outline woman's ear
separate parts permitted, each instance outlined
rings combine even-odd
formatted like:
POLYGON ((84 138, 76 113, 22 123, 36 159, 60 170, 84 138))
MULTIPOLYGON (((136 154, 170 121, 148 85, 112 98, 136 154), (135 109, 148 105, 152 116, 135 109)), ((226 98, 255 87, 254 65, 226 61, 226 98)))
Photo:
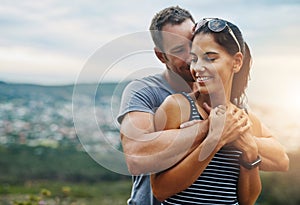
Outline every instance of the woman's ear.
POLYGON ((235 73, 239 72, 243 64, 243 54, 241 52, 237 52, 234 56, 233 67, 233 72, 235 73))
POLYGON ((159 48, 155 47, 154 50, 157 57, 164 65, 166 62, 165 54, 159 49, 159 48))

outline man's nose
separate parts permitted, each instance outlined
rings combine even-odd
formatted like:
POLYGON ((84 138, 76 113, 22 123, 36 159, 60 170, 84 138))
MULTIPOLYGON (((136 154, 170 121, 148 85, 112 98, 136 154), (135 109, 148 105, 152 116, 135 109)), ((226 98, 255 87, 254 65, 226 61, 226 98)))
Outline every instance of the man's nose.
POLYGON ((185 60, 188 65, 192 64, 191 63, 191 58, 192 60, 190 52, 191 51, 191 47, 189 46, 187 46, 185 56, 185 60))
POLYGON ((191 57, 190 53, 186 59, 186 63, 190 66, 192 61, 192 55, 191 57))

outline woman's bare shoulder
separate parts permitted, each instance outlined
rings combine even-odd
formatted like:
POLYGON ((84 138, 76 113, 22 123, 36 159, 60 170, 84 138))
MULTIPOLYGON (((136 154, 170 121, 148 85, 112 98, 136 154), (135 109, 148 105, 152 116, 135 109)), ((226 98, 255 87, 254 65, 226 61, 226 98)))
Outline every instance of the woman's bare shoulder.
POLYGON ((190 107, 188 101, 183 95, 178 93, 179 94, 173 94, 167 97, 160 107, 158 109, 155 115, 156 121, 157 122, 164 122, 165 126, 163 127, 168 128, 179 128, 180 124, 185 121, 190 117, 186 114, 191 112, 189 112, 190 107))
POLYGON ((169 95, 164 101, 162 105, 167 106, 173 107, 177 107, 182 106, 183 103, 185 105, 188 101, 182 94, 178 93, 177 93, 175 94, 169 95))

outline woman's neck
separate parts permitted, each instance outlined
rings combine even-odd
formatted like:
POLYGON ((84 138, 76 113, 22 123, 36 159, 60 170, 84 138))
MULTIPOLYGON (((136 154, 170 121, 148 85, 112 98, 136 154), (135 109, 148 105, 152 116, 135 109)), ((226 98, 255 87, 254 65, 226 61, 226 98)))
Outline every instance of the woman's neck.
POLYGON ((227 97, 222 93, 223 94, 218 94, 214 95, 214 94, 209 95, 210 99, 211 108, 212 106, 213 108, 218 106, 219 105, 227 105, 229 101, 227 97))
POLYGON ((213 108, 218 106, 219 105, 229 105, 231 103, 230 100, 230 96, 225 96, 224 93, 220 94, 200 94, 199 92, 195 92, 194 94, 197 102, 202 108, 203 104, 203 103, 207 103, 209 106, 213 108))
POLYGON ((224 85, 225 84, 221 84, 224 86, 220 86, 220 89, 216 90, 213 92, 205 94, 201 93, 196 85, 197 84, 194 84, 193 89, 193 94, 199 106, 203 107, 203 103, 207 103, 210 107, 214 108, 218 106, 219 105, 224 105, 228 106, 228 105, 232 104, 230 100, 231 99, 231 95, 232 81, 233 76, 231 76, 229 81, 224 85))

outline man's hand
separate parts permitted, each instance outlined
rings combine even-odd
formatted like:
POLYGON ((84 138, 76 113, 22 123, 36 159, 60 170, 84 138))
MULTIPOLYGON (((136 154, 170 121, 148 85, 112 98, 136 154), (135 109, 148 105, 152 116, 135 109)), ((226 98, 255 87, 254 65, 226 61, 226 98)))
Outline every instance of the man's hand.
POLYGON ((232 143, 233 146, 239 150, 242 151, 242 156, 244 161, 249 162, 251 162, 257 159, 258 153, 258 147, 255 141, 254 137, 250 129, 233 142, 232 143))
POLYGON ((201 121, 203 120, 191 120, 193 121, 188 121, 181 124, 180 127, 182 129, 188 127, 189 127, 200 122, 201 121))
POLYGON ((212 109, 205 101, 203 104, 203 108, 209 115, 212 109))

